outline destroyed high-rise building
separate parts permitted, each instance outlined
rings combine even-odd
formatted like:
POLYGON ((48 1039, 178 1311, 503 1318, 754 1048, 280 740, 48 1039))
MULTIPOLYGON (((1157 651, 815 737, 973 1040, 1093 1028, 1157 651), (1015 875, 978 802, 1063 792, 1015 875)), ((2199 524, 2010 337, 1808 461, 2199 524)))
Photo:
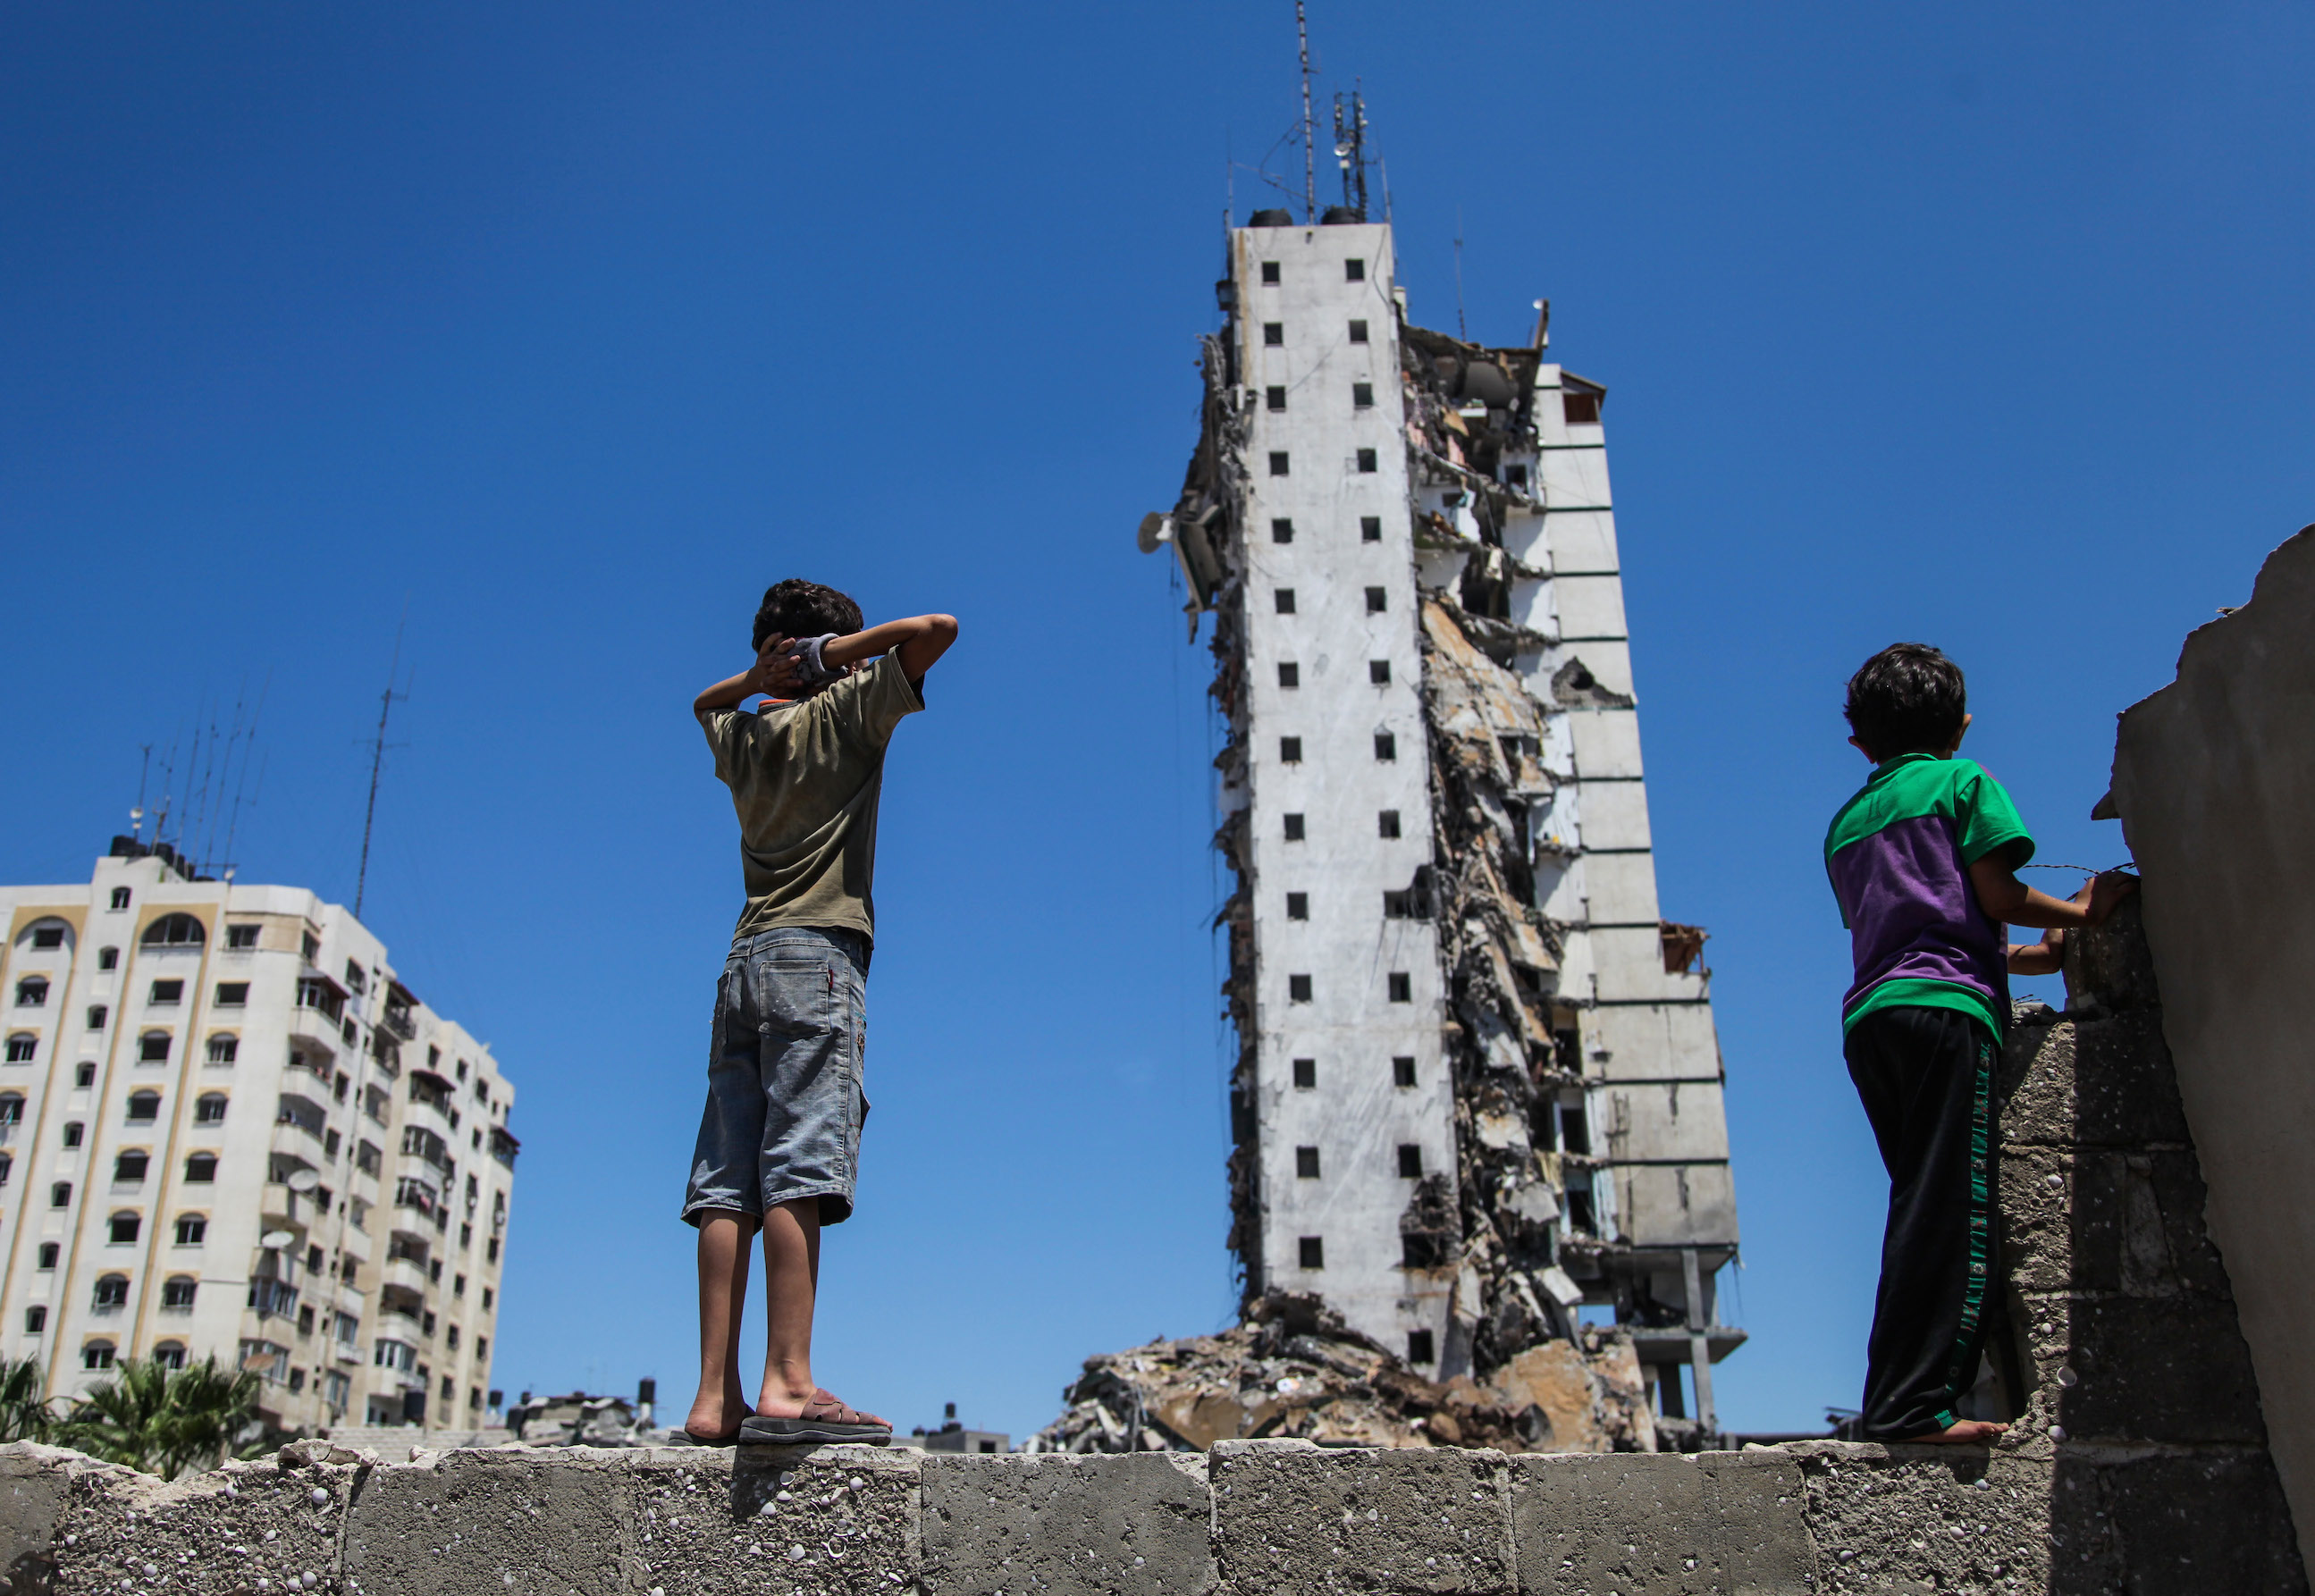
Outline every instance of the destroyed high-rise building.
POLYGON ((1220 331, 1204 339, 1202 432, 1177 505, 1143 521, 1143 550, 1172 545, 1196 617, 1209 613, 1222 723, 1218 846, 1232 867, 1227 994, 1240 1047, 1232 1083, 1232 1238, 1250 1311, 1266 1299, 1317 1298, 1349 1328, 1434 1380, 1487 1379, 1527 1350, 1578 1337, 1583 1306, 1608 1308, 1635 1345, 1656 1415, 1712 1426, 1709 1366, 1743 1339, 1720 1321, 1715 1284, 1738 1238, 1703 931, 1660 918, 1601 419, 1605 390, 1549 361, 1545 306, 1526 346, 1489 349, 1411 324, 1388 227, 1340 207, 1314 226, 1271 210, 1228 232, 1220 331))

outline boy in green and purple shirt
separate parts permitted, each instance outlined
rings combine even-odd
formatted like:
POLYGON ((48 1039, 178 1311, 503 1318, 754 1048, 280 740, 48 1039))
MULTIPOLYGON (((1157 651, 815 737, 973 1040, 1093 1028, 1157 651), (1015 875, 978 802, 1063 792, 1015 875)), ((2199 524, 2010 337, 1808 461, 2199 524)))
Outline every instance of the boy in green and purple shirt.
POLYGON ((1825 841, 1827 872, 1851 936, 1856 979, 1843 1003, 1844 1053, 1893 1184, 1864 1393, 1863 1429, 1868 1440, 1990 1443, 2005 1426, 1956 1418, 1956 1405, 1975 1379, 1991 1281, 1992 1063, 2010 1012, 2007 976, 2056 971, 2065 927, 2098 925, 2137 882, 2115 872, 2096 877, 2069 903, 2023 886, 2014 873, 2030 858, 2035 845, 2005 791, 1979 765, 1955 756, 1969 723, 1962 671, 1933 647, 1901 643, 1872 657, 1849 682, 1845 712, 1856 745, 1876 766, 1870 779, 1836 814, 1825 841), (2007 945, 2004 924, 2045 928, 2039 944, 2007 945))

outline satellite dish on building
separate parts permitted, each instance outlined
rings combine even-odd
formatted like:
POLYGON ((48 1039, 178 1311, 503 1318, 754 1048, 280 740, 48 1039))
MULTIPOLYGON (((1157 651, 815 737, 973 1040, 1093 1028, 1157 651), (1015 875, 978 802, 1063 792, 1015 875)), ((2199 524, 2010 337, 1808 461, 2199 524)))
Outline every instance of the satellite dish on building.
POLYGON ((271 1230, 261 1236, 261 1246, 267 1249, 277 1250, 293 1244, 296 1239, 294 1233, 287 1230, 271 1230))
POLYGON ((291 1191, 301 1193, 312 1193, 319 1185, 319 1177, 316 1172, 309 1168, 295 1171, 288 1178, 286 1184, 291 1191))
POLYGON ((1139 549, 1145 554, 1155 553, 1159 546, 1173 539, 1172 517, 1161 512, 1151 512, 1144 517, 1140 524, 1137 538, 1139 549))

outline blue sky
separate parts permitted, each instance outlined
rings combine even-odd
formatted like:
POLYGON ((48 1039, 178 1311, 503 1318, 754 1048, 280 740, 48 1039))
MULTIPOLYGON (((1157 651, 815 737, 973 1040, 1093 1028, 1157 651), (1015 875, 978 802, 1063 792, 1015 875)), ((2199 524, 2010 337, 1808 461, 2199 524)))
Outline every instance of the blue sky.
MULTIPOLYGON (((1291 6, 1154 6, 19 7, 0 74, 0 519, 9 655, 0 876, 80 880, 135 798, 139 758, 266 682, 263 791, 241 824, 244 874, 351 897, 375 703, 404 609, 408 635, 367 912, 421 995, 490 1040, 517 1086, 523 1154, 495 1384, 687 1392, 694 1355, 689 1233, 675 1222, 719 957, 739 905, 732 823, 687 700, 741 664, 757 594, 791 572, 847 587, 874 616, 950 609, 965 629, 893 753, 884 811, 863 1208, 827 1252, 822 1382, 900 1421, 1034 1428, 1085 1355, 1228 1320, 1222 1072, 1203 650, 1188 650, 1165 566, 1133 551, 1138 516, 1171 502, 1194 430, 1193 337, 1211 327, 1230 155, 1255 164, 1293 117, 1291 6)), ((2315 222, 2305 102, 2315 20, 2297 7, 1314 5, 1322 93, 1363 78, 1416 320, 1452 328, 1457 219, 1472 334, 1513 341, 1548 295, 1557 357, 1603 383, 1665 913, 1709 926, 1745 1248, 1732 1301, 1754 1340, 1718 1371, 1724 1416, 1743 1428, 1801 1428, 1857 1396, 1884 1193, 1837 1047, 1846 951, 1817 854, 1824 820, 1863 774, 1837 716, 1847 672, 1889 640, 1937 641, 1972 671, 1974 753, 2010 785, 2050 861, 2113 863, 2119 834, 2086 818, 2106 785, 2114 713, 2168 680, 2183 634, 2247 595, 2259 559, 2315 506, 2315 222)))

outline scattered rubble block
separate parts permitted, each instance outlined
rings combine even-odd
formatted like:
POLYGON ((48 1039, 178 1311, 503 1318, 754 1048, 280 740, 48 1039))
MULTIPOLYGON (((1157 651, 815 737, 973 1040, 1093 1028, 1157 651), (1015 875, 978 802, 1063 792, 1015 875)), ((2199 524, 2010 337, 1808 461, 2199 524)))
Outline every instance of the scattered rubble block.
POLYGON ((1503 1362, 1484 1385, 1466 1375, 1441 1383, 1423 1377, 1388 1351, 1348 1326, 1317 1298, 1280 1293, 1253 1303, 1246 1324, 1215 1334, 1168 1340, 1087 1360, 1081 1378, 1065 1393, 1068 1411, 1028 1442, 1024 1450, 1092 1453, 1205 1450, 1224 1440, 1299 1439, 1326 1445, 1380 1447, 1480 1446, 1504 1451, 1654 1451, 1654 1424, 1631 1338, 1610 1328, 1585 1327, 1577 1341, 1548 1341, 1503 1362))

